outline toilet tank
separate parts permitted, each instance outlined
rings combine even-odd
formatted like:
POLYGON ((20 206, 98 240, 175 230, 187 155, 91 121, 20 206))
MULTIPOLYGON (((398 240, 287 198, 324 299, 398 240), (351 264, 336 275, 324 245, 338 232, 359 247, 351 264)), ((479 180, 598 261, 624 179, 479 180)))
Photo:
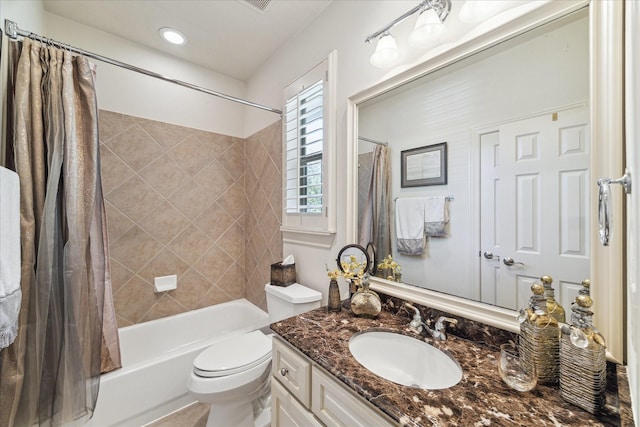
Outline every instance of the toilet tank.
POLYGON ((269 318, 271 323, 303 313, 321 307, 321 302, 322 294, 317 291, 296 283, 290 285, 285 287, 268 284, 265 285, 269 318))

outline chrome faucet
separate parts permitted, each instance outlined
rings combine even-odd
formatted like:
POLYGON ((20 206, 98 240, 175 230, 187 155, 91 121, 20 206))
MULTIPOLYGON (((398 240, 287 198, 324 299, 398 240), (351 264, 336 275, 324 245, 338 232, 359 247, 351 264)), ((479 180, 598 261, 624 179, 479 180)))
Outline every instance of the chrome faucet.
POLYGON ((424 322, 418 309, 410 303, 406 302, 405 301, 404 306, 415 311, 409 326, 410 329, 417 334, 421 334, 424 328, 434 339, 445 340, 447 339, 445 321, 454 325, 457 325, 457 319, 441 316, 436 321, 434 329, 432 329, 424 322))

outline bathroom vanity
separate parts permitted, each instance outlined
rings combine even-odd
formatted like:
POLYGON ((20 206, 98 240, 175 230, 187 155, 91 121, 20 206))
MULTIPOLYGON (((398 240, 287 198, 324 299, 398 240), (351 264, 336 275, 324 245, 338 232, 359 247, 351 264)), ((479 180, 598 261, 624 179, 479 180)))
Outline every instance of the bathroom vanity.
MULTIPOLYGON (((610 363, 608 367, 607 404, 603 413, 595 416, 562 400, 558 387, 538 386, 531 392, 521 393, 509 388, 498 375, 498 344, 515 338, 514 334, 461 318, 456 328, 449 330, 447 341, 436 341, 429 337, 419 337, 408 328, 410 317, 398 301, 387 299, 383 310, 376 319, 357 318, 347 311, 331 313, 324 307, 272 324, 271 328, 277 334, 274 338, 272 368, 272 422, 275 427, 282 425, 321 426, 346 425, 352 426, 513 425, 633 426, 626 371, 624 367, 610 363), (427 390, 400 385, 376 376, 358 363, 349 351, 349 341, 354 334, 371 330, 394 332, 420 339, 449 354, 459 363, 463 371, 462 381, 450 388, 439 390, 427 390)), ((420 307, 424 318, 429 319, 446 313, 420 307)))

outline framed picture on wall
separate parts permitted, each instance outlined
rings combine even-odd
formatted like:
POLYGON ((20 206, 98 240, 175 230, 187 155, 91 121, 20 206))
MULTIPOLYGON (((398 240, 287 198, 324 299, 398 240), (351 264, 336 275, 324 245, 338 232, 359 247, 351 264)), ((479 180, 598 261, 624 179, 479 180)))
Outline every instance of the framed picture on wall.
POLYGON ((401 151, 401 188, 409 187, 439 185, 447 185, 447 142, 401 151))

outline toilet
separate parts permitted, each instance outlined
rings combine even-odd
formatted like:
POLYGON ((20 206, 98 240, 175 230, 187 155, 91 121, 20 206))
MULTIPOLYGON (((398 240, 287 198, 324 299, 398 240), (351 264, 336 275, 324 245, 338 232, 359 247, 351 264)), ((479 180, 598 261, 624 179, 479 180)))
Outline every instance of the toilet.
MULTIPOLYGON (((212 404, 206 427, 266 427, 270 425, 270 383, 272 346, 271 335, 255 330, 220 341, 207 348, 194 359, 193 368, 187 383, 188 390, 198 401, 212 404)), ((269 318, 271 323, 321 307, 322 293, 296 283, 286 287, 274 286, 270 284, 265 285, 269 318)))

